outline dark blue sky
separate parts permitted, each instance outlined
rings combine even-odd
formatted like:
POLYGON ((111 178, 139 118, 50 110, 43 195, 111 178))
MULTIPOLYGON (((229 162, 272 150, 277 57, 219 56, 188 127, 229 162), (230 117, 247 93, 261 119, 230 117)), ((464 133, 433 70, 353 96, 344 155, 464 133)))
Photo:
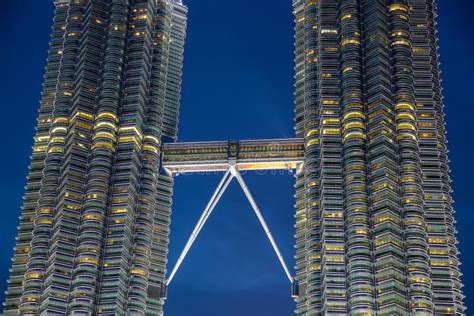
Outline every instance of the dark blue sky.
MULTIPOLYGON (((189 24, 186 50, 179 138, 184 141, 291 137, 293 133, 293 69, 293 28, 291 0, 242 0, 238 1, 206 0, 186 0, 189 10, 189 24)), ((173 281, 165 309, 169 315, 178 316, 185 315, 202 316, 225 315, 271 316, 290 315, 294 308, 287 279, 263 231, 238 185, 234 183, 229 188, 173 281)), ((31 148, 49 36, 53 7, 50 1, 4 1, 0 13, 0 55, 2 110, 0 167, 2 174, 0 185, 2 204, 0 227, 0 298, 2 302, 20 209, 31 148)), ((439 30, 450 155, 461 252, 468 308, 474 305, 474 253, 468 248, 473 239, 469 232, 474 224, 474 213, 468 200, 474 192, 472 125, 474 98, 473 34, 474 4, 472 0, 439 0, 439 30)), ((271 229, 289 265, 293 267, 293 178, 289 175, 264 175, 246 174, 245 178, 271 229)), ((176 178, 174 210, 170 250, 170 265, 174 264, 187 238, 220 178, 216 176, 180 176, 176 178)))

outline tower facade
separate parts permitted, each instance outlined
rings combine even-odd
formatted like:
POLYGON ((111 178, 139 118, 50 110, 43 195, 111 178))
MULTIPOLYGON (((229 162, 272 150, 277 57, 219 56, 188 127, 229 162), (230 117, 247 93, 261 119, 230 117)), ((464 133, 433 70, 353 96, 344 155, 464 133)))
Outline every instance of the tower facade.
POLYGON ((295 30, 295 93, 296 135, 305 139, 305 167, 297 174, 296 193, 296 278, 301 290, 297 299, 297 315, 335 314, 376 315, 451 315, 464 314, 463 298, 453 214, 440 79, 434 0, 294 0, 295 30))
POLYGON ((163 301, 159 294, 164 279, 169 231, 172 182, 171 176, 160 172, 160 152, 162 143, 176 138, 187 8, 178 0, 55 0, 56 8, 31 163, 4 308, 5 315, 91 314, 161 314, 163 301))

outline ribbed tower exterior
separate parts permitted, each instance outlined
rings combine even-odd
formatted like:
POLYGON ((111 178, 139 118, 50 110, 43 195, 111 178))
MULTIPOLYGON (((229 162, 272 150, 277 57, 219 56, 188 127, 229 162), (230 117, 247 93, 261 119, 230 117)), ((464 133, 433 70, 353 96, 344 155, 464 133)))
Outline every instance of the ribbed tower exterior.
POLYGON ((172 178, 160 170, 161 143, 176 139, 187 8, 178 0, 55 0, 56 7, 33 151, 4 309, 5 315, 61 315, 72 314, 91 315, 102 314, 113 315, 138 314, 161 315, 163 302, 158 294, 165 277, 169 236, 172 178))
POLYGON ((436 27, 436 5, 434 0, 293 0, 295 23, 295 93, 296 135, 306 140, 306 163, 297 173, 296 192, 296 279, 300 289, 295 313, 302 315, 463 315, 465 311, 460 274, 454 215, 452 203, 446 143, 436 27))

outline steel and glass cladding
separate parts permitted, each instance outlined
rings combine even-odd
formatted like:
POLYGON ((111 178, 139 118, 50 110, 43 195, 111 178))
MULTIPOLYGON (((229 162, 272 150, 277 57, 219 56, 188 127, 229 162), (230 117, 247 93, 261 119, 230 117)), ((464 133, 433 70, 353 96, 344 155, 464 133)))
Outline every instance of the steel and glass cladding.
POLYGON ((303 139, 275 139, 273 140, 231 141, 213 142, 177 143, 164 144, 162 166, 167 170, 173 174, 206 172, 217 171, 227 171, 229 168, 229 164, 234 164, 237 170, 243 171, 258 170, 291 170, 296 168, 302 164, 304 160, 304 143, 303 139))
POLYGON ((176 138, 187 8, 178 0, 57 0, 48 59, 28 181, 4 307, 6 315, 29 314, 161 314, 163 301, 158 292, 164 282, 167 258, 172 186, 172 176, 159 172, 161 143, 176 138))
POLYGON ((296 193, 296 260, 297 278, 300 288, 296 312, 300 315, 337 314, 366 315, 451 315, 464 313, 463 298, 453 214, 440 81, 434 0, 294 0, 295 32, 295 93, 296 135, 305 139, 305 167, 297 174, 296 193))
POLYGON ((295 19, 295 139, 176 143, 187 10, 180 0, 57 0, 37 128, 5 304, 5 315, 94 314, 120 315, 133 314, 161 315, 167 286, 229 182, 236 176, 266 231, 292 285, 297 315, 457 315, 465 314, 447 155, 436 26, 436 0, 292 0, 295 19), (260 170, 264 169, 295 169, 296 275, 293 279, 239 170, 260 170), (174 174, 205 171, 226 172, 170 276, 165 276, 166 270, 174 174))

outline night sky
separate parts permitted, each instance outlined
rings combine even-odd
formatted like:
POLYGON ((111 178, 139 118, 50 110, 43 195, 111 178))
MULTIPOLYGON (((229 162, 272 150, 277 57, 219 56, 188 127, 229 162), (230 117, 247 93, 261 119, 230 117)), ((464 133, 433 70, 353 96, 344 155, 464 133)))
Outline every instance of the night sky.
MULTIPOLYGON (((188 36, 186 45, 179 141, 188 141, 266 138, 284 138, 293 136, 293 22, 291 0, 245 0, 233 1, 211 0, 186 0, 189 9, 188 36)), ((173 281, 165 308, 167 315, 178 316, 238 315, 259 316, 291 315, 294 309, 289 283, 258 221, 240 188, 235 181, 224 195, 173 281)), ((3 1, 0 13, 0 72, 0 88, 2 113, 0 166, 1 170, 0 188, 2 203, 0 226, 0 302, 4 300, 4 292, 15 237, 36 120, 53 10, 52 1, 23 0, 19 1, 3 1)), ((439 0, 439 31, 448 134, 455 204, 457 215, 463 276, 467 307, 474 307, 474 254, 469 247, 473 239, 469 232, 474 224, 474 213, 468 200, 474 193, 472 124, 474 101, 473 61, 474 41, 474 2, 470 0, 439 0)), ((293 176, 288 174, 248 174, 244 176, 289 266, 294 266, 293 195, 293 176)), ((176 177, 172 225, 169 270, 173 265, 216 185, 221 175, 182 176, 176 177)))

